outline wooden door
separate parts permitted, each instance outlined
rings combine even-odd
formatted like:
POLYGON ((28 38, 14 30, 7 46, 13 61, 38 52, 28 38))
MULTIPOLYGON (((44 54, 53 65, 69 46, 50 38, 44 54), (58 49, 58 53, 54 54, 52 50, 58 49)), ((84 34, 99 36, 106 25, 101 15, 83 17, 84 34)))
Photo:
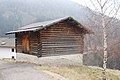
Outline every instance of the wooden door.
POLYGON ((22 52, 25 53, 29 53, 30 48, 29 43, 30 42, 29 39, 29 35, 28 34, 24 34, 22 38, 22 52))

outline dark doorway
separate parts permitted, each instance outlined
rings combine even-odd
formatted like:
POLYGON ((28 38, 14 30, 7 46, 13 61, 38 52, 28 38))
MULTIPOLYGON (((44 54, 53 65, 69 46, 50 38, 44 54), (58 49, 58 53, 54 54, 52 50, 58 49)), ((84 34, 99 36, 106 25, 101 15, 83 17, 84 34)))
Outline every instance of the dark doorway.
POLYGON ((22 52, 25 53, 29 53, 30 48, 29 43, 29 34, 25 33, 22 37, 22 52))

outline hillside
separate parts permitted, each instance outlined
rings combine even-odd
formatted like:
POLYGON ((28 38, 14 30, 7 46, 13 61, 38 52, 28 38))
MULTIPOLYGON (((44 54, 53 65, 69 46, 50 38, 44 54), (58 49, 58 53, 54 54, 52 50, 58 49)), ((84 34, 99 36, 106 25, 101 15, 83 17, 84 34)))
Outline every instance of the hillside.
POLYGON ((89 15, 89 9, 85 8, 85 7, 73 2, 69 0, 49 0, 51 1, 47 0, 24 0, 26 1, 22 0, 1 0, 0 3, 0 29, 1 27, 0 32, 0 36, 5 36, 4 33, 10 30, 13 30, 24 25, 31 24, 29 23, 44 21, 48 20, 55 19, 67 16, 73 16, 81 21, 81 22, 86 20, 88 19, 84 17, 87 15, 89 15))
MULTIPOLYGON (((34 22, 38 22, 50 20, 59 18, 63 17, 70 16, 74 17, 76 19, 84 25, 85 25, 93 29, 93 31, 98 32, 100 32, 98 24, 100 24, 100 18, 99 13, 94 12, 92 11, 88 8, 71 1, 71 0, 38 0, 5 0, 1 0, 0 3, 0 36, 5 36, 5 32, 12 30, 14 30, 20 27, 34 22), (97 22, 97 26, 95 23, 93 22, 97 22)), ((115 26, 110 30, 112 30, 111 32, 117 28, 120 23, 120 21, 116 19, 113 19, 110 25, 115 26)), ((117 36, 120 34, 120 32, 117 30, 112 36, 116 37, 117 36)), ((110 19, 108 16, 108 20, 110 19)))
MULTIPOLYGON (((39 68, 39 66, 35 68, 41 71, 42 70, 44 72, 49 73, 47 74, 51 75, 50 71, 51 72, 56 73, 64 77, 65 79, 66 80, 102 80, 102 69, 98 67, 94 67, 90 66, 92 67, 82 66, 74 66, 71 65, 67 66, 50 66, 52 67, 44 66, 40 66, 39 68), (50 72, 48 72, 49 70, 50 72)), ((120 80, 120 71, 116 70, 114 70, 108 69, 107 72, 107 80, 120 80)), ((54 77, 57 77, 56 75, 54 76, 52 73, 53 78, 54 77)), ((55 79, 53 80, 57 80, 59 79, 55 79)))
MULTIPOLYGON (((100 22, 101 17, 100 17, 99 13, 93 11, 89 9, 88 8, 71 1, 72 0, 0 0, 0 37, 11 37, 11 35, 5 35, 6 32, 12 30, 14 30, 20 27, 31 23, 45 21, 53 19, 55 19, 67 16, 71 16, 78 20, 81 23, 86 26, 91 28, 95 33, 94 35, 87 35, 84 40, 85 40, 85 52, 89 51, 88 50, 88 48, 94 52, 92 53, 98 54, 97 57, 95 55, 95 61, 93 58, 93 64, 96 63, 98 63, 96 59, 100 59, 100 64, 102 64, 102 59, 101 55, 103 55, 102 52, 102 41, 103 41, 101 28, 99 28, 101 25, 101 20, 100 22)), ((120 69, 120 63, 119 65, 120 59, 119 60, 120 52, 119 48, 120 42, 120 30, 119 26, 120 24, 120 20, 113 18, 110 24, 108 24, 107 33, 109 34, 108 39, 108 43, 109 49, 108 47, 109 53, 108 66, 111 68, 116 68, 120 69), (116 44, 118 45, 115 45, 116 44)), ((107 21, 111 20, 111 18, 107 16, 106 17, 107 21)), ((89 63, 90 59, 89 61, 87 57, 88 63, 89 63)), ((91 58, 90 55, 89 57, 91 58)), ((13 35, 12 36, 13 38, 13 35)))
MULTIPOLYGON (((102 79, 102 68, 98 67, 91 66, 75 65, 66 65, 68 64, 60 65, 49 65, 35 64, 27 62, 28 63, 21 61, 23 62, 18 61, 3 59, 5 60, 0 61, 1 66, 0 67, 1 72, 0 75, 2 80, 7 80, 11 79, 12 80, 37 80, 41 78, 43 80, 48 80, 48 79, 45 78, 49 76, 52 76, 48 78, 50 79, 49 80, 103 80, 102 79), (45 74, 47 75, 42 75, 42 76, 39 74, 45 74), (8 74, 9 72, 9 76, 8 74)), ((107 80, 120 80, 120 72, 119 70, 115 70, 107 69, 107 80)))
MULTIPOLYGON (((98 29, 100 22, 100 18, 99 13, 94 12, 89 9, 88 8, 71 1, 71 0, 38 0, 5 0, 1 0, 0 3, 0 37, 4 37, 5 36, 5 32, 12 30, 14 30, 22 26, 36 22, 46 21, 48 20, 55 19, 63 17, 70 16, 74 17, 76 19, 84 25, 85 25, 93 29, 93 31, 98 32, 100 32, 99 27, 98 29), (97 26, 96 24, 97 22, 97 26)), ((113 30, 109 32, 111 32, 117 28, 120 24, 120 21, 116 19, 113 19, 110 25, 115 26, 110 30, 113 30)), ((120 33, 118 30, 111 36, 116 38, 120 33)), ((110 19, 108 16, 108 20, 110 19)))

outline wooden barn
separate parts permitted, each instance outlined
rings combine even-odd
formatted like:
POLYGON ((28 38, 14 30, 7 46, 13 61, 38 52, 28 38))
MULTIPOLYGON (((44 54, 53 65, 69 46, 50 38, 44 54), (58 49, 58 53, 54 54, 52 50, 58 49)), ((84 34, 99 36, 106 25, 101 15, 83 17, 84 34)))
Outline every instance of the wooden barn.
POLYGON ((11 31, 6 33, 7 34, 15 34, 16 40, 16 52, 19 53, 23 53, 28 54, 35 55, 39 57, 43 56, 60 55, 77 54, 81 54, 83 53, 84 43, 84 35, 87 34, 91 34, 92 32, 91 30, 85 27, 77 21, 71 17, 66 17, 68 18, 63 18, 55 20, 48 21, 36 23, 32 24, 22 27, 15 31, 11 31))

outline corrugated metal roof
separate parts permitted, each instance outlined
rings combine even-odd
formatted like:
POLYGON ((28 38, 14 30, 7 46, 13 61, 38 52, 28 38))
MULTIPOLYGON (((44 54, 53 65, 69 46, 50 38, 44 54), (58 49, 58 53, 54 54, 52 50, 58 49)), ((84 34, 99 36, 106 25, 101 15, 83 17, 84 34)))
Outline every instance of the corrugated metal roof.
MULTIPOLYGON (((19 30, 14 31, 10 31, 5 34, 11 34, 19 32, 32 31, 36 31, 42 29, 46 27, 54 24, 57 23, 61 22, 65 20, 70 19, 74 20, 76 23, 82 25, 80 23, 75 20, 71 17, 66 17, 62 18, 54 20, 47 21, 41 22, 30 24, 20 28, 17 29, 19 30)), ((89 29, 84 27, 85 26, 80 26, 80 29, 82 27, 84 29, 88 31, 91 31, 89 29)))
POLYGON ((0 47, 15 47, 15 39, 13 38, 0 38, 0 47))

